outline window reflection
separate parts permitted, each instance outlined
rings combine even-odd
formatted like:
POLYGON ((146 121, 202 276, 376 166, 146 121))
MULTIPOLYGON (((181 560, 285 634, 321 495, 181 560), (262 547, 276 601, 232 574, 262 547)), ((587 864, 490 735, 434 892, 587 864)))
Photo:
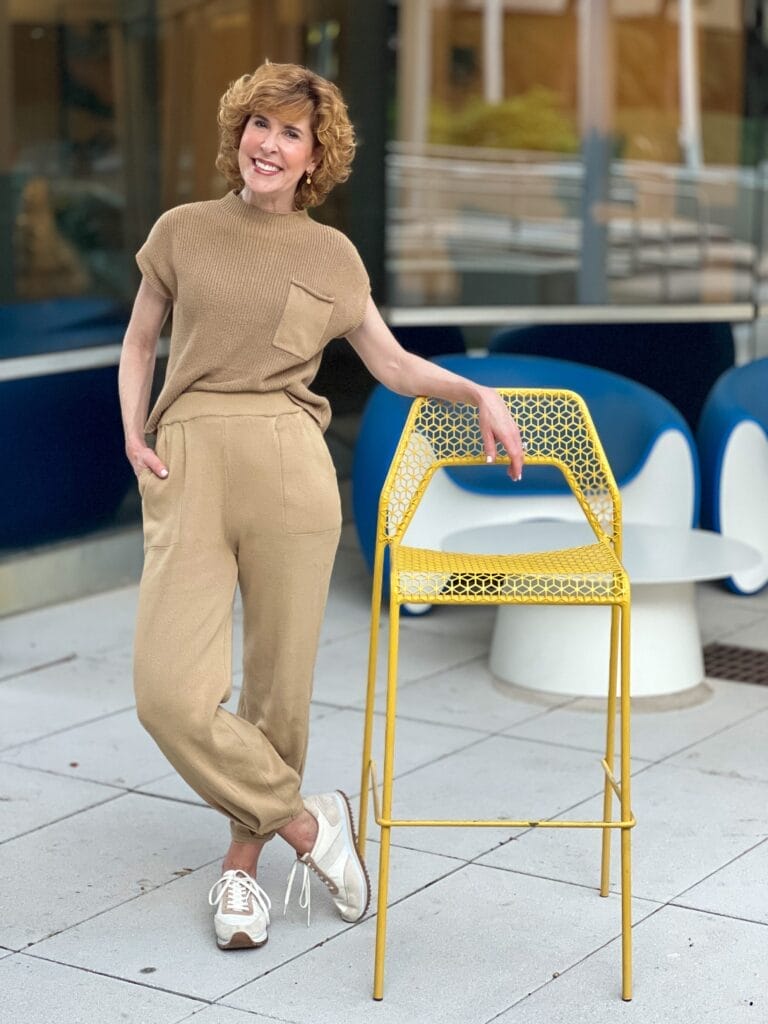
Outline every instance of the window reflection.
MULTIPOLYGON (((391 80, 355 84, 376 91, 393 116, 387 171, 388 306, 617 304, 626 306, 768 302, 768 265, 764 252, 766 121, 768 113, 768 35, 765 0, 392 0, 390 7, 397 28, 391 80)), ((0 244, 0 302, 91 296, 128 300, 137 282, 132 255, 163 208, 220 195, 225 185, 214 167, 216 102, 232 76, 264 59, 305 62, 340 82, 351 46, 349 11, 339 0, 156 0, 19 0, 0 6, 0 179, 0 209, 5 225, 0 244)), ((348 228, 343 190, 338 190, 316 216, 348 228)), ((367 124, 358 125, 365 147, 367 124)))
POLYGON ((687 0, 545 0, 402 0, 399 6, 398 121, 388 160, 390 301, 395 305, 513 305, 750 303, 759 233, 757 162, 763 157, 762 108, 753 96, 765 93, 766 47, 763 4, 721 0, 700 4, 687 0))
POLYGON ((125 194, 116 94, 116 34, 108 19, 111 5, 100 4, 105 19, 78 19, 77 4, 71 4, 63 21, 59 5, 35 5, 34 20, 19 19, 11 25, 13 110, 12 185, 16 198, 12 237, 13 297, 24 300, 92 294, 99 295, 120 294, 123 289, 123 225, 125 194))

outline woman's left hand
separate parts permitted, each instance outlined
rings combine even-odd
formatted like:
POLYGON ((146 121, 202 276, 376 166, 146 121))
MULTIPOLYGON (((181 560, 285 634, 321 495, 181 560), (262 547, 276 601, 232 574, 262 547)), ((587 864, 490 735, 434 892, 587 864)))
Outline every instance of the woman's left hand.
POLYGON ((487 462, 493 462, 497 457, 497 443, 501 444, 511 458, 508 473, 512 480, 517 482, 521 479, 524 459, 524 448, 519 429, 514 419, 510 414, 503 398, 495 389, 483 387, 478 398, 479 422, 487 462))

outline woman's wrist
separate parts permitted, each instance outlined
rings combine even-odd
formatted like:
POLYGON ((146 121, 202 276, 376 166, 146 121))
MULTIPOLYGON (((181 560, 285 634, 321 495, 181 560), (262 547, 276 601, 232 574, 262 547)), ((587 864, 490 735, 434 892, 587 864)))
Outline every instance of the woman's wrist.
POLYGON ((144 435, 136 434, 126 438, 125 447, 126 457, 131 461, 142 451, 147 447, 146 441, 144 435))

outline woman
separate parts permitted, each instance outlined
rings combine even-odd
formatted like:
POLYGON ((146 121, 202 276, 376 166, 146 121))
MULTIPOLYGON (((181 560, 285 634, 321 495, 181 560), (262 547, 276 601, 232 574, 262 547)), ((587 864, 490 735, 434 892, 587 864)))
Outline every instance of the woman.
POLYGON ((302 798, 300 788, 307 743, 309 707, 317 642, 342 518, 334 468, 322 435, 330 417, 329 403, 309 390, 327 341, 345 335, 376 379, 403 395, 425 394, 477 404, 488 461, 495 457, 497 440, 511 453, 510 475, 519 480, 523 465, 519 433, 499 395, 401 350, 370 299, 367 275, 355 248, 342 233, 309 219, 306 208, 319 205, 335 184, 348 178, 355 136, 336 86, 297 65, 266 64, 233 83, 220 101, 218 166, 232 189, 223 199, 174 207, 158 220, 136 258, 143 275, 124 343, 119 378, 127 455, 136 473, 143 504, 145 555, 136 632, 134 675, 138 716, 178 772, 207 802, 230 818, 231 838, 220 878, 209 893, 218 945, 224 949, 259 946, 267 940, 270 900, 255 879, 263 845, 277 833, 292 846, 305 873, 302 899, 308 899, 308 867, 320 876, 345 921, 357 921, 368 908, 370 882, 357 852, 349 803, 341 791, 302 798), (243 602, 244 656, 242 691, 237 716, 221 708, 231 693, 230 635, 233 594, 239 583, 243 602), (165 385, 146 419, 158 336, 171 306, 175 313, 165 385), (146 444, 145 433, 157 433, 155 450, 146 444))

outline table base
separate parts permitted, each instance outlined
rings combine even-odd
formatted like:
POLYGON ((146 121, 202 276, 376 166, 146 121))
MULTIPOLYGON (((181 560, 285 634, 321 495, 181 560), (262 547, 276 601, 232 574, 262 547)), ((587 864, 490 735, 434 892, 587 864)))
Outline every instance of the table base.
MULTIPOLYGON (((573 696, 604 697, 607 693, 611 609, 604 606, 500 605, 494 629, 490 659, 490 670, 502 680, 529 689, 573 696)), ((703 654, 695 601, 695 583, 634 584, 632 590, 631 639, 631 692, 633 696, 653 696, 676 693, 697 686, 704 678, 703 654)))

